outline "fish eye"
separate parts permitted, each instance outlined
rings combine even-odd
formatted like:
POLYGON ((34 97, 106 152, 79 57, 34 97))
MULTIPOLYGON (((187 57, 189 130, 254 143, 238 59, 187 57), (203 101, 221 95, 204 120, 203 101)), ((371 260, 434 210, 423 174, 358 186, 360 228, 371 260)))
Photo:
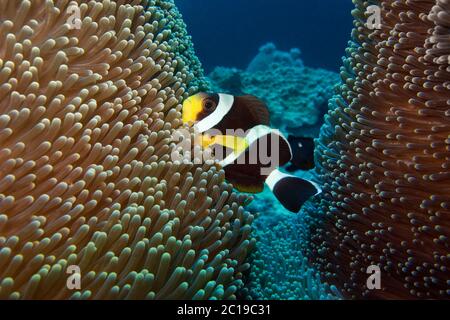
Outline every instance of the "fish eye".
POLYGON ((206 99, 203 104, 203 107, 205 111, 211 111, 216 108, 216 104, 213 100, 209 99, 206 99))

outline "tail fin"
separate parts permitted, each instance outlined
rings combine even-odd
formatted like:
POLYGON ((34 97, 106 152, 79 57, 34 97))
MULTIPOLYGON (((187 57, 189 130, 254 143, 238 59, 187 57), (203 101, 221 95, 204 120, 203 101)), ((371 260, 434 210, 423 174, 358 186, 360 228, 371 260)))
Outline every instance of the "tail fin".
POLYGON ((322 192, 321 188, 314 182, 290 175, 285 174, 278 170, 274 170, 266 179, 266 183, 279 201, 286 209, 297 214, 305 202, 310 198, 322 192))

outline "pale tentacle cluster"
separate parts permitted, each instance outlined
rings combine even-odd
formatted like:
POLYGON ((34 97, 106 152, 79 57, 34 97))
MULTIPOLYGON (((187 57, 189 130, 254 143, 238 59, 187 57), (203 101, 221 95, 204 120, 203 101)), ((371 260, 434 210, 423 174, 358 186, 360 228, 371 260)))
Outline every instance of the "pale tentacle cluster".
POLYGON ((312 247, 306 248, 311 258, 329 280, 348 297, 419 298, 450 298, 450 258, 449 254, 450 220, 450 63, 448 59, 450 51, 450 0, 413 0, 363 1, 355 0, 353 41, 348 49, 341 74, 343 82, 339 95, 331 101, 334 110, 329 113, 322 131, 317 151, 318 173, 323 183, 324 193, 318 200, 316 209, 310 213, 312 228, 312 247), (370 30, 367 26, 366 7, 376 4, 381 7, 382 25, 381 30, 370 30), (366 272, 371 264, 381 267, 382 290, 368 290, 366 283, 369 276, 366 272))
POLYGON ((72 3, 66 0, 0 0, 0 298, 42 299, 47 298, 138 299, 149 298, 234 298, 236 290, 242 285, 242 272, 248 267, 243 262, 252 244, 249 234, 252 216, 241 207, 248 199, 232 193, 232 187, 224 182, 224 172, 211 165, 182 164, 171 161, 172 132, 181 125, 180 103, 187 94, 196 90, 192 81, 202 74, 176 9, 171 0, 99 1, 78 1, 82 20, 81 29, 69 29, 67 10, 72 3), (66 268, 73 265, 81 269, 81 290, 68 290, 66 268))

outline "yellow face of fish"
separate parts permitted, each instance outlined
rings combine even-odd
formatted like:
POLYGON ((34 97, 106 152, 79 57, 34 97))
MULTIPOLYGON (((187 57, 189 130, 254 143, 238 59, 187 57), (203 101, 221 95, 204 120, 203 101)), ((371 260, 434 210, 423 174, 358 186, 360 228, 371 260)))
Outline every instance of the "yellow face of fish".
POLYGON ((184 101, 182 111, 182 119, 184 123, 194 123, 203 119, 213 112, 216 108, 218 104, 218 95, 212 95, 205 93, 199 93, 190 97, 184 101))

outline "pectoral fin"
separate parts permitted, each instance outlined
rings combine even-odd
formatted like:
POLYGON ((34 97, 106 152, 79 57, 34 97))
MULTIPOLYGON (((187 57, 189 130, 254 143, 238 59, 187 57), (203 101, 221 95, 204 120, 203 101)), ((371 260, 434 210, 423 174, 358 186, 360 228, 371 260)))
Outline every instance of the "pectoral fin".
POLYGON ((201 135, 200 142, 200 143, 204 150, 205 149, 213 145, 214 143, 214 137, 210 137, 209 135, 201 135))
POLYGON ((202 143, 203 147, 208 147, 217 144, 225 147, 232 150, 237 155, 243 153, 249 146, 247 141, 245 138, 241 137, 222 135, 212 137, 204 136, 202 143))

